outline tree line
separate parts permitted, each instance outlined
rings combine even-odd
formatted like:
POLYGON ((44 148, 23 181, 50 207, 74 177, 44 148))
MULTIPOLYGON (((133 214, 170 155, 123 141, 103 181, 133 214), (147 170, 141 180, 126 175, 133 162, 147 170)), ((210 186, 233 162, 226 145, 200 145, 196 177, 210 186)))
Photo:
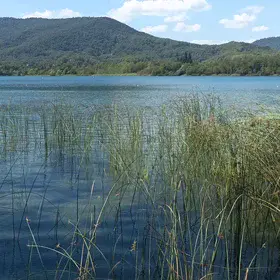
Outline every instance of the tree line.
POLYGON ((31 64, 13 61, 13 62, 0 61, 0 75, 16 76, 21 75, 48 75, 52 76, 73 75, 126 75, 130 74, 159 76, 168 75, 176 76, 183 75, 238 75, 242 76, 251 75, 260 75, 264 76, 273 75, 280 75, 280 54, 241 54, 222 57, 201 62, 193 61, 190 52, 171 61, 163 60, 149 61, 133 60, 133 58, 128 58, 118 62, 111 61, 101 62, 96 62, 78 59, 65 58, 59 59, 55 62, 46 62, 31 64))

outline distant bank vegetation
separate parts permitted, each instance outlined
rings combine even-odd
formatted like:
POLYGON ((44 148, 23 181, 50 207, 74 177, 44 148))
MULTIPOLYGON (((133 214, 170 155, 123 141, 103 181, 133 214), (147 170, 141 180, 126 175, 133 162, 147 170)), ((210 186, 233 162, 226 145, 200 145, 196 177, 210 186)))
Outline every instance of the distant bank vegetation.
POLYGON ((191 75, 195 76, 206 75, 226 75, 249 76, 261 76, 280 75, 280 54, 239 54, 230 56, 226 56, 201 62, 193 61, 190 53, 187 53, 181 57, 178 57, 173 60, 168 60, 142 61, 139 59, 134 59, 129 57, 118 62, 116 61, 94 62, 84 59, 79 56, 65 57, 58 59, 55 63, 47 62, 29 64, 25 64, 16 61, 10 62, 0 62, 0 76, 14 76, 37 75, 64 76, 62 75, 124 75, 163 76, 170 76, 191 75))

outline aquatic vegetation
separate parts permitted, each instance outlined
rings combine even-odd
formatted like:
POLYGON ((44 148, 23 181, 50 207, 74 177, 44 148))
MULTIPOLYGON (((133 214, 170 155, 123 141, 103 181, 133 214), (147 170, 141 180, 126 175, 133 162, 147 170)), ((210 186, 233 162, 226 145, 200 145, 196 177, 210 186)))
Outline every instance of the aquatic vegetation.
MULTIPOLYGON (((41 241, 38 226, 33 225, 33 219, 26 218, 29 240, 29 255, 27 279, 37 279, 32 270, 32 262, 37 258, 46 278, 63 279, 96 279, 103 277, 118 279, 264 279, 277 279, 280 259, 280 168, 280 123, 275 114, 260 117, 248 112, 239 118, 239 113, 225 110, 217 97, 193 94, 169 104, 157 111, 145 108, 122 108, 117 106, 80 108, 65 103, 47 104, 39 108, 10 107, 0 109, 1 127, 1 159, 6 160, 13 154, 38 152, 38 157, 43 155, 44 161, 56 164, 61 158, 70 157, 73 166, 70 187, 75 190, 70 211, 62 206, 51 205, 55 227, 56 244, 51 246, 41 241), (88 185, 89 179, 98 180, 89 185, 83 196, 78 182, 82 176, 88 185), (57 258, 51 272, 45 263, 47 253, 57 258), (100 182, 95 172, 97 158, 101 163, 98 167, 100 182), (59 230, 59 223, 67 219, 67 224, 59 230), (61 238, 60 231, 66 230, 65 239, 61 238)), ((18 197, 13 187, 10 193, 13 203, 13 210, 22 209, 20 227, 14 226, 13 233, 20 238, 23 230, 22 220, 31 206, 32 198, 35 194, 34 183, 18 197), (23 201, 23 206, 15 206, 16 201, 23 201)), ((44 214, 47 190, 46 186, 39 206, 37 220, 44 214)), ((7 176, 11 177, 12 163, 7 176)))

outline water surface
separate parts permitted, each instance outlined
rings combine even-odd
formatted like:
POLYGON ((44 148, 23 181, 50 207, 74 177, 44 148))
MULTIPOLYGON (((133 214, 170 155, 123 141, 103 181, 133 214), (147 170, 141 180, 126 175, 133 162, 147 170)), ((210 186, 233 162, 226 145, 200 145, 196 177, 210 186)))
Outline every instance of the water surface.
MULTIPOLYGON (((51 270, 55 268, 60 256, 48 250, 41 250, 42 263, 35 249, 31 250, 28 245, 35 243, 25 219, 30 220, 30 227, 37 243, 53 248, 60 244, 65 247, 75 246, 78 256, 81 249, 79 242, 73 239, 73 224, 79 223, 86 225, 89 210, 97 214, 112 184, 110 178, 106 174, 108 167, 108 157, 103 151, 95 150, 86 159, 75 151, 60 149, 54 149, 46 158, 44 143, 33 140, 44 132, 39 131, 37 135, 26 135, 30 141, 29 145, 18 150, 1 151, 0 168, 0 279, 53 279, 51 270), (89 197, 94 183, 93 204, 88 205, 89 197)), ((95 77, 0 77, 0 105, 20 105, 35 108, 47 103, 64 102, 82 106, 119 104, 127 106, 157 108, 164 104, 168 104, 178 97, 197 92, 217 94, 226 105, 234 105, 241 108, 258 105, 273 106, 278 101, 280 94, 280 77, 105 77, 97 76, 95 77)), ((123 206, 111 204, 111 211, 117 214, 101 225, 98 237, 100 248, 110 264, 117 260, 122 262, 116 276, 117 279, 128 279, 134 275, 136 260, 130 247, 137 238, 140 247, 147 243, 146 239, 139 242, 139 236, 147 236, 150 221, 149 206, 141 203, 133 207, 124 201, 123 206), (114 256, 111 254, 114 247, 114 256)), ((108 279, 110 268, 104 260, 103 255, 96 252, 96 259, 99 279, 108 279)), ((31 121, 41 123, 41 118, 34 114, 31 121)), ((76 275, 66 274, 63 279, 75 279, 76 275)), ((269 279, 277 280, 279 275, 272 274, 269 279)), ((159 214, 157 222, 161 223, 159 214)), ((252 253, 250 247, 247 254, 252 253)), ((262 260, 267 261, 265 255, 262 260)))
POLYGON ((142 106, 157 106, 170 101, 176 97, 195 92, 214 93, 218 95, 226 102, 230 104, 237 104, 241 106, 259 103, 271 105, 276 100, 278 100, 280 92, 280 77, 177 77, 105 77, 101 76, 89 77, 68 77, 0 77, 0 103, 17 102, 35 102, 50 101, 60 98, 80 104, 103 104, 122 103, 127 105, 142 106))

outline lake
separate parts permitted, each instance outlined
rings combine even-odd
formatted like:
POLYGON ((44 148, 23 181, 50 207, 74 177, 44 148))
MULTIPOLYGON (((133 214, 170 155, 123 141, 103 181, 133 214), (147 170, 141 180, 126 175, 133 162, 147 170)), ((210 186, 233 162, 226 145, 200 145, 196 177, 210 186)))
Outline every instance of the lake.
MULTIPOLYGON (((91 234, 97 228, 94 239, 98 241, 91 248, 94 258, 86 260, 95 264, 96 279, 161 279, 167 279, 168 263, 160 267, 158 255, 159 246, 154 239, 161 234, 160 230, 166 227, 166 206, 167 191, 158 188, 164 182, 162 174, 153 174, 154 166, 148 170, 144 169, 144 176, 155 189, 144 189, 149 183, 141 184, 141 191, 134 189, 128 177, 115 180, 123 169, 117 169, 121 160, 112 152, 108 152, 109 145, 118 141, 119 137, 107 139, 102 129, 114 130, 104 122, 104 127, 93 128, 89 125, 92 117, 97 125, 102 124, 107 115, 100 115, 99 110, 115 104, 127 110, 141 108, 148 110, 156 110, 170 104, 175 100, 186 95, 194 93, 214 94, 219 96, 224 106, 243 108, 275 107, 278 103, 280 94, 280 77, 274 77, 72 77, 0 77, 0 139, 1 149, 0 166, 0 279, 78 279, 77 268, 86 248, 83 242, 83 234, 91 234), (107 203, 103 219, 97 219, 103 204, 107 203), (112 187, 116 187, 109 202, 106 201, 112 187), (111 163, 117 161, 113 176, 111 163), (124 194, 120 186, 121 182, 127 190, 124 194), (84 114, 75 111, 79 106, 84 114)), ((279 248, 271 240, 271 250, 262 252, 262 247, 258 248, 248 244, 244 245, 244 268, 249 266, 251 261, 260 250, 260 257, 256 261, 259 267, 259 279, 279 280, 279 248)), ((147 145, 153 141, 155 115, 147 113, 151 120, 144 124, 138 123, 136 117, 133 127, 144 125, 145 139, 139 158, 144 151, 152 161, 153 156, 147 145)), ((231 271, 224 269, 226 256, 222 251, 215 256, 213 279, 235 279, 236 275, 231 271)), ((196 222, 202 217, 197 211, 191 210, 188 217, 192 232, 187 237, 195 239, 200 227, 196 222)), ((191 263, 194 279, 206 271, 207 267, 193 256, 191 263)), ((205 262, 213 257, 207 250, 218 244, 207 239, 207 244, 201 253, 205 262)), ((126 118, 119 115, 116 118, 110 110, 108 119, 127 125, 126 118)), ((224 244, 222 240, 219 248, 231 247, 232 243, 224 244)), ((140 161, 135 165, 131 162, 137 174, 140 161)), ((120 138, 125 137, 124 132, 120 126, 120 138)), ((243 279, 247 269, 242 269, 242 273, 243 279)), ((158 142, 153 143, 160 149, 158 142)), ((191 241, 184 239, 183 244, 191 241)), ((193 251, 202 249, 198 247, 193 251)))
POLYGON ((51 101, 58 98, 64 98, 68 101, 77 102, 83 104, 105 104, 120 103, 137 106, 159 106, 179 96, 192 92, 214 93, 218 95, 226 102, 236 104, 239 106, 259 103, 271 105, 278 98, 280 91, 280 77, 108 77, 96 76, 94 77, 0 77, 0 91, 1 89, 0 103, 8 103, 9 101, 16 103, 51 101))

